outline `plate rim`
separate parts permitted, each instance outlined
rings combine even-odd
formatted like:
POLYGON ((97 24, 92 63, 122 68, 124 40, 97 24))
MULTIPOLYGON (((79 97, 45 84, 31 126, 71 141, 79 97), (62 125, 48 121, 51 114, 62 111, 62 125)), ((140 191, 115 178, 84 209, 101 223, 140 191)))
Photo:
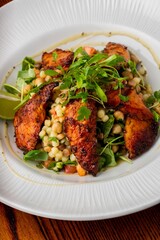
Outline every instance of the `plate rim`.
MULTIPOLYGON (((105 214, 100 216, 89 216, 85 215, 81 216, 77 216, 73 214, 73 216, 63 216, 57 213, 57 216, 54 212, 54 216, 47 214, 47 217, 52 218, 60 219, 65 220, 81 220, 79 221, 88 220, 94 220, 110 218, 122 216, 139 211, 143 210, 154 205, 159 203, 160 201, 160 195, 159 198, 153 200, 144 205, 142 204, 137 208, 127 210, 122 212, 116 213, 112 214, 114 215, 108 214, 110 215, 105 214)), ((38 213, 38 211, 34 211, 34 209, 30 209, 30 210, 26 207, 25 209, 24 206, 20 206, 15 203, 12 203, 12 201, 5 199, 4 198, 0 196, 0 199, 3 203, 20 210, 34 215, 37 215, 37 212, 39 216, 46 217, 46 214, 41 212, 40 209, 38 213)), ((2 12, 4 8, 5 10, 6 12, 8 7, 12 8, 12 5, 19 3, 24 1, 25 3, 25 0, 17 0, 12 2, 11 2, 6 5, 3 7, 2 8, 2 12)))

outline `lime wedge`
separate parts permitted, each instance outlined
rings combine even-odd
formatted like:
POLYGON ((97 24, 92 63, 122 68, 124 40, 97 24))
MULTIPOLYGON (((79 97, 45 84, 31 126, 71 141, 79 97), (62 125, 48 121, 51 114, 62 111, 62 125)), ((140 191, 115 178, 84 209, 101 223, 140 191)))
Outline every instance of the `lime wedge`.
POLYGON ((3 86, 8 93, 15 94, 19 94, 20 92, 20 90, 13 86, 9 84, 5 83, 3 86))
POLYGON ((14 117, 16 110, 13 109, 21 102, 20 98, 14 95, 4 91, 0 90, 0 118, 8 120, 12 120, 14 117))

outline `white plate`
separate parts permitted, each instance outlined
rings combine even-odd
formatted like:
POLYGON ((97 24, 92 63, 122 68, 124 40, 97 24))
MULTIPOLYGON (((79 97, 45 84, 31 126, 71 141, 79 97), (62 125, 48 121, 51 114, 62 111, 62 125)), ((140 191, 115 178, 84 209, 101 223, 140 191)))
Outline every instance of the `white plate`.
MULTIPOLYGON (((16 0, 0 9, 0 77, 2 79, 10 68, 23 59, 26 55, 30 56, 51 46, 62 40, 77 34, 86 33, 90 33, 89 35, 71 43, 62 44, 63 48, 85 44, 94 44, 101 48, 103 43, 111 40, 122 43, 130 47, 143 61, 147 68, 149 80, 154 89, 160 89, 160 73, 157 63, 160 65, 160 30, 160 19, 159 15, 160 9, 160 5, 159 0, 154 0, 154 4, 149 0, 83 0, 79 1, 75 0, 16 0), (104 33, 114 33, 111 37, 104 36, 104 33), (97 36, 93 34, 99 32, 97 36)), ((111 218, 135 212, 146 208, 160 202, 160 141, 159 137, 153 147, 139 158, 135 160, 133 164, 122 163, 118 166, 107 170, 96 177, 88 176, 81 178, 76 175, 67 176, 50 172, 39 170, 33 166, 27 165, 21 160, 22 154, 15 146, 13 135, 14 135, 13 127, 11 123, 6 127, 5 121, 0 121, 0 132, 1 136, 0 145, 0 200, 8 205, 26 212, 41 216, 52 218, 70 220, 89 220, 111 218)), ((13 82, 16 76, 14 72, 9 78, 9 82, 13 82)))

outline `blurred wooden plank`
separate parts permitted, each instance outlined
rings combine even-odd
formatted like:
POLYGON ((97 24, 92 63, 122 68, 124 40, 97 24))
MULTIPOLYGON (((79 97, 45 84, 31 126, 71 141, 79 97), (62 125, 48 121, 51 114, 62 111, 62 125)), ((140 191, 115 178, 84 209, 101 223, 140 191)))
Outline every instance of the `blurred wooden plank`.
POLYGON ((45 234, 45 230, 44 232, 39 223, 39 222, 35 216, 16 210, 1 203, 0 204, 0 240, 12 240, 10 239, 16 240, 20 239, 25 240, 46 240, 47 236, 45 234))

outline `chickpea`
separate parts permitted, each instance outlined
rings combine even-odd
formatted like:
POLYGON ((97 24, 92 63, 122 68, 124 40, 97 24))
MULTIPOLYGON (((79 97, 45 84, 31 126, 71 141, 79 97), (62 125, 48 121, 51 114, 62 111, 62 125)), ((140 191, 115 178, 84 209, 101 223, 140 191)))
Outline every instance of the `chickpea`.
POLYGON ((74 154, 72 153, 70 156, 70 160, 72 161, 76 161, 76 158, 74 154))
POLYGON ((66 162, 68 159, 68 157, 63 156, 62 158, 62 162, 66 162))
POLYGON ((139 77, 134 77, 133 80, 136 84, 139 84, 141 80, 139 77))
POLYGON ((136 63, 137 64, 140 62, 136 55, 132 54, 130 56, 132 61, 136 63))
POLYGON ((44 125, 48 127, 50 127, 51 123, 51 122, 48 118, 46 121, 45 119, 44 125))
POLYGON ((45 79, 46 83, 47 82, 51 80, 51 76, 46 76, 45 79))
POLYGON ((103 122, 107 122, 109 120, 109 116, 108 115, 104 115, 104 117, 102 119, 103 122))
POLYGON ((28 84, 23 88, 23 92, 25 96, 32 88, 33 87, 29 84, 28 84))
POLYGON ((41 85, 44 81, 42 78, 36 78, 35 81, 35 85, 37 86, 41 85))
POLYGON ((50 146, 46 146, 45 148, 44 146, 44 151, 46 152, 50 152, 51 151, 51 147, 50 146))
POLYGON ((112 147, 112 151, 115 153, 118 151, 119 147, 118 145, 113 145, 112 147))
POLYGON ((53 141, 51 142, 53 147, 55 147, 59 146, 59 140, 55 141, 53 141))
POLYGON ((117 121, 118 120, 124 120, 124 116, 123 112, 116 110, 118 111, 113 112, 115 113, 113 114, 117 121))
POLYGON ((58 161, 62 159, 62 155, 63 156, 61 151, 59 151, 55 156, 55 161, 58 161))
POLYGON ((63 133, 61 133, 57 135, 57 139, 61 140, 65 137, 63 133))
POLYGON ((47 134, 50 135, 52 131, 52 128, 50 127, 49 126, 46 130, 47 134))
POLYGON ((138 71, 141 75, 145 75, 146 73, 146 71, 144 67, 142 66, 144 65, 141 65, 138 71))
POLYGON ((45 135, 46 134, 45 130, 41 130, 39 134, 39 137, 42 139, 45 135))
POLYGON ((151 95, 146 93, 146 94, 143 95, 143 100, 146 101, 151 95))
POLYGON ((40 73, 40 77, 43 78, 47 77, 46 76, 45 72, 42 70, 40 73))
POLYGON ((122 132, 122 128, 121 125, 117 124, 115 124, 112 129, 112 133, 115 134, 120 134, 122 132))
POLYGON ((56 147, 52 147, 51 151, 54 157, 59 151, 60 150, 56 147))
POLYGON ((97 113, 98 118, 100 118, 100 119, 104 117, 105 115, 105 110, 103 109, 99 109, 97 113))
POLYGON ((65 157, 69 157, 71 153, 70 149, 65 148, 63 151, 63 156, 65 157))
POLYGON ((128 70, 126 70, 122 72, 122 76, 125 77, 126 77, 130 80, 133 79, 133 74, 128 70))
POLYGON ((52 131, 59 133, 63 132, 62 131, 62 124, 59 122, 55 122, 52 127, 52 131))

